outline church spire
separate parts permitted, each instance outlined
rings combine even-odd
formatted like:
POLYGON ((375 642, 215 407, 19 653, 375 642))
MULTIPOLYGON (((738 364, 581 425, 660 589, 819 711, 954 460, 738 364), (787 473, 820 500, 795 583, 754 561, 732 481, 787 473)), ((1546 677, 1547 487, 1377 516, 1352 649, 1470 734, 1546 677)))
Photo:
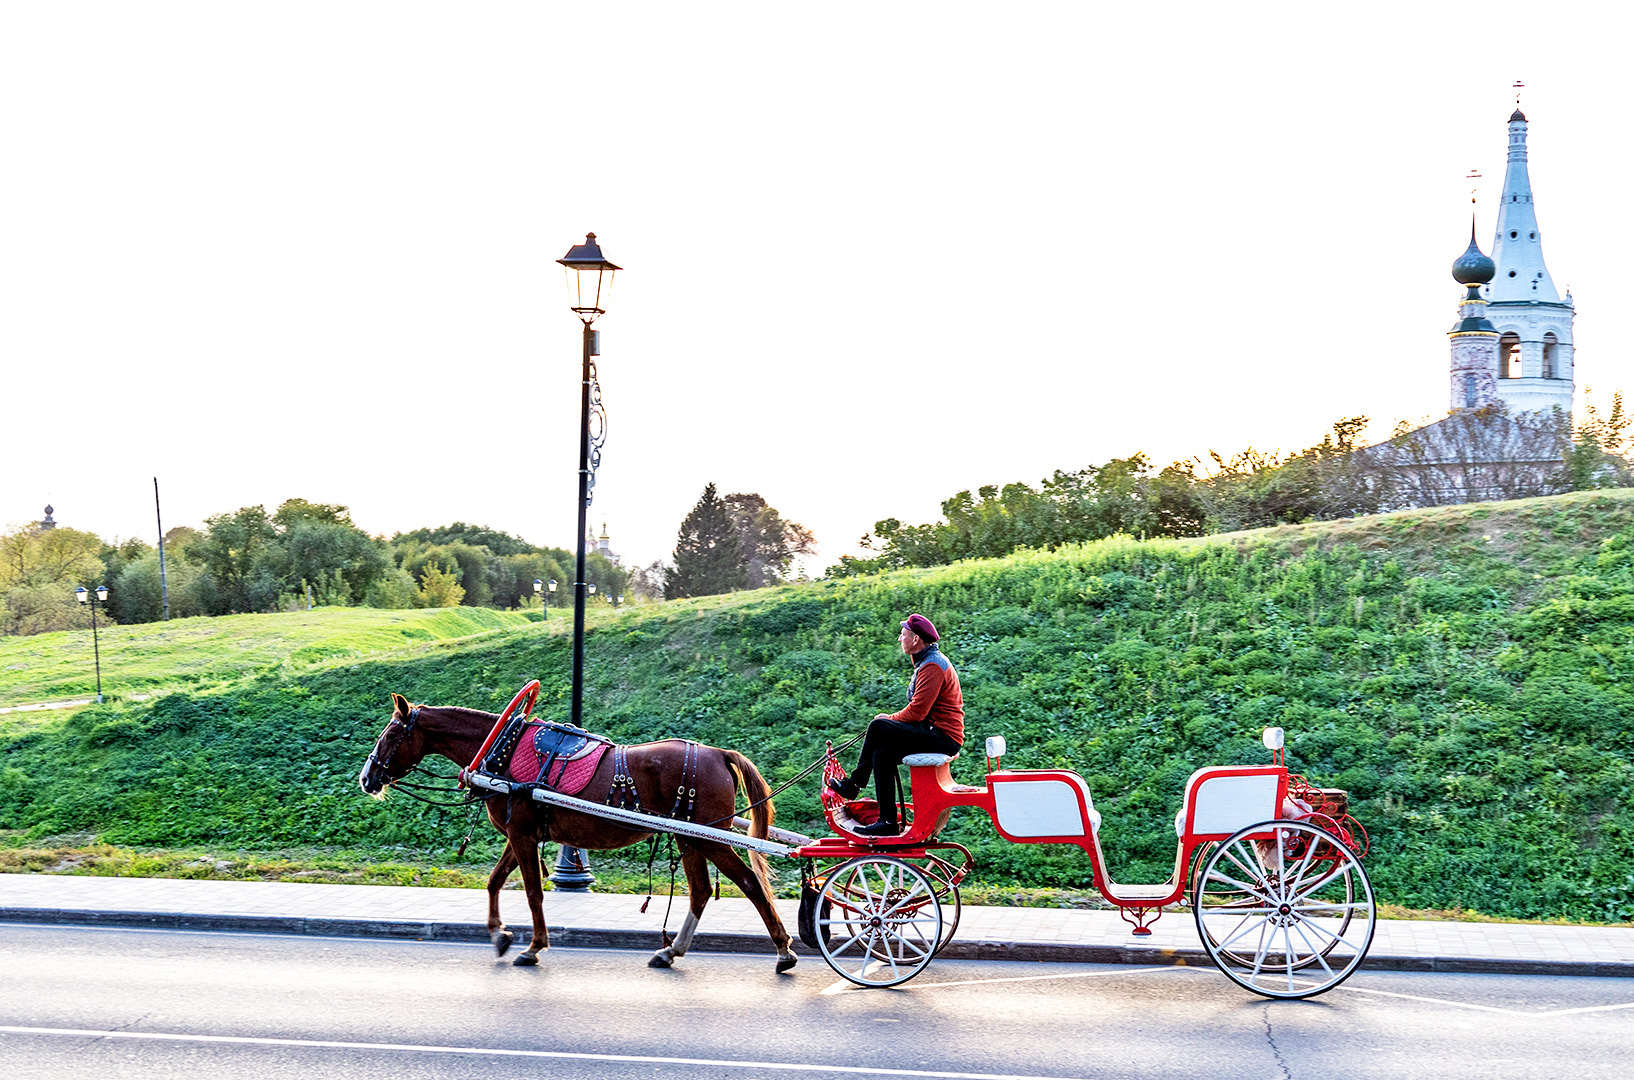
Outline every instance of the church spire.
POLYGON ((1508 158, 1498 215, 1492 256, 1498 270, 1487 293, 1490 301, 1537 301, 1559 304, 1560 297, 1544 263, 1527 164, 1527 119, 1518 106, 1508 121, 1508 158))

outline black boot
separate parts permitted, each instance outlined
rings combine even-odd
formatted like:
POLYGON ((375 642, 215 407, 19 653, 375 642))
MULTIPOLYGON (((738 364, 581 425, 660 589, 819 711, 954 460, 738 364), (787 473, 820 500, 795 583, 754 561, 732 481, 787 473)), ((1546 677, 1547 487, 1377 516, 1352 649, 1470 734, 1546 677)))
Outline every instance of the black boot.
POLYGON ((872 824, 854 830, 859 835, 874 837, 896 836, 900 834, 901 830, 896 820, 882 819, 872 824))
POLYGON ((827 780, 827 787, 847 800, 855 800, 860 793, 860 786, 850 776, 837 779, 831 778, 827 780))

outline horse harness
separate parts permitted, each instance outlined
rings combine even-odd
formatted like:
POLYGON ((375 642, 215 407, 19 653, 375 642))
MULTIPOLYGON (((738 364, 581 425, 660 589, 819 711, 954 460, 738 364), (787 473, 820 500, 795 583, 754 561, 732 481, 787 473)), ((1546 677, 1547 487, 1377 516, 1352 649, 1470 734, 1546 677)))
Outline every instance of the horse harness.
MULTIPOLYGON (((700 743, 690 740, 678 740, 684 743, 683 760, 680 781, 673 804, 667 816, 672 819, 690 821, 694 819, 700 743)), ((609 792, 603 803, 622 809, 642 810, 639 792, 628 762, 628 746, 616 743, 613 748, 613 775, 609 792)))

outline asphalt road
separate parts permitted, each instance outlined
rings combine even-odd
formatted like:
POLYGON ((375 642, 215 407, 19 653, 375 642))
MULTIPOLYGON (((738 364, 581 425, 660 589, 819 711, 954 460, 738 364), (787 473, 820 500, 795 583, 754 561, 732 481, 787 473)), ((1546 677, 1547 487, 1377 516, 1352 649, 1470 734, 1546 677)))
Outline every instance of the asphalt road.
POLYGON ((1214 1077, 1255 1080, 1344 1080, 1487 1077, 1627 1077, 1634 1044, 1634 979, 1367 973, 1310 1002, 1270 1002, 1239 990, 1213 969, 938 961, 915 981, 895 990, 857 990, 809 958, 788 976, 774 975, 772 957, 692 953, 670 971, 647 969, 645 952, 552 949, 538 968, 518 969, 478 946, 387 941, 2 925, 0 929, 0 1077, 210 1077, 215 1080, 369 1076, 507 1078, 891 1077, 1214 1077))

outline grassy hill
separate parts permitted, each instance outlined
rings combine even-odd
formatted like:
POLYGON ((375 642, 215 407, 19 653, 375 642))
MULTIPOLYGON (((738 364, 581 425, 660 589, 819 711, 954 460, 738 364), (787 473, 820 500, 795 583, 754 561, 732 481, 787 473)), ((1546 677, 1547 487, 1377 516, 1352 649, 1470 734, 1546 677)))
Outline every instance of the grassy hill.
MULTIPOLYGON (((1288 728, 1290 765, 1319 782, 1347 787, 1375 845, 1367 861, 1382 899, 1415 908, 1465 908, 1515 918, 1634 919, 1634 736, 1626 722, 1634 694, 1634 490, 1408 512, 1183 541, 1113 540, 1052 552, 607 612, 588 636, 588 723, 628 742, 680 735, 745 750, 775 784, 902 699, 909 669, 895 647, 896 621, 912 609, 932 616, 964 681, 970 739, 1004 733, 1011 767, 1071 767, 1086 776, 1104 818, 1103 842, 1115 877, 1128 881, 1166 878, 1173 856, 1172 820, 1185 779, 1198 765, 1265 761, 1258 732, 1272 723, 1288 728)), ((227 851, 316 845, 433 861, 460 837, 464 820, 404 800, 372 801, 359 794, 353 776, 389 712, 387 694, 498 710, 526 678, 541 678, 545 715, 565 714, 570 657, 563 619, 465 642, 301 668, 285 664, 215 688, 11 722, 0 728, 0 823, 16 846, 71 832, 122 845, 227 851)), ((977 850, 982 881, 1022 887, 1088 885, 1090 865, 1076 850, 1002 844, 983 817, 956 817, 949 835, 977 850)), ((778 797, 780 818, 795 827, 821 828, 810 784, 778 797)), ((960 759, 955 775, 977 776, 980 753, 960 759)))
MULTIPOLYGON (((521 613, 464 607, 414 610, 327 607, 303 612, 187 618, 167 622, 101 627, 98 632, 105 695, 125 695, 209 684, 337 658, 354 658, 398 650, 406 645, 455 639, 526 625, 530 619, 521 613)), ((95 691, 92 632, 87 629, 18 637, 0 637, 0 707, 88 695, 95 691)))

